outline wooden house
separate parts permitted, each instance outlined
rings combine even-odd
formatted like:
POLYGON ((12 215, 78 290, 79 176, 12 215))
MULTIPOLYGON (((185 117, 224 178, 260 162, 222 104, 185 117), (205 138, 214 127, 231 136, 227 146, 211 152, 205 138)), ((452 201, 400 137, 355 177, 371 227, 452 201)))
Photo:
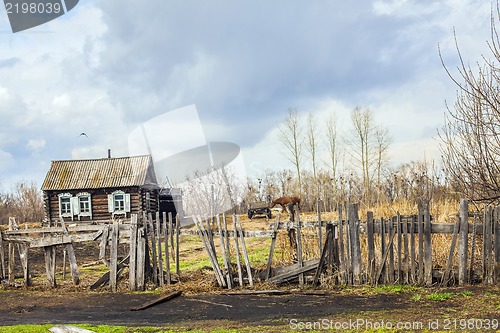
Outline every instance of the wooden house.
POLYGON ((69 160, 53 161, 42 186, 46 218, 51 224, 61 217, 66 221, 90 221, 101 222, 120 217, 127 218, 134 213, 150 212, 154 214, 159 208, 159 196, 160 188, 157 183, 151 155, 129 157, 80 160, 69 160))

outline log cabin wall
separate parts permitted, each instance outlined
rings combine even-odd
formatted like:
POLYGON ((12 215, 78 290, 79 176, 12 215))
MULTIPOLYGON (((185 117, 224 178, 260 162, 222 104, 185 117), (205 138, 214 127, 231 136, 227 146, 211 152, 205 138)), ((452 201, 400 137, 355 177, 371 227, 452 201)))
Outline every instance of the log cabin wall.
POLYGON ((153 190, 137 187, 130 187, 126 188, 90 189, 58 191, 44 191, 45 205, 45 209, 46 219, 52 223, 56 222, 60 217, 60 210, 59 195, 68 193, 75 198, 78 194, 85 193, 89 193, 91 200, 90 208, 91 210, 91 216, 79 216, 75 214, 71 217, 67 216, 63 217, 65 221, 89 221, 101 222, 108 221, 113 218, 113 213, 109 212, 108 199, 108 195, 120 190, 126 194, 130 194, 130 211, 126 212, 126 217, 123 213, 116 216, 130 218, 130 214, 142 214, 143 211, 154 215, 158 209, 158 190, 153 190))

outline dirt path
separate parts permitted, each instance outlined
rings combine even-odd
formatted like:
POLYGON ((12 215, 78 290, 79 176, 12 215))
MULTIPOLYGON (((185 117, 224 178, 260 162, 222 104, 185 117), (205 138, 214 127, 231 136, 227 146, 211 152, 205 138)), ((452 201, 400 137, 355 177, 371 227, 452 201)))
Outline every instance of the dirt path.
POLYGON ((125 325, 130 326, 195 325, 204 322, 229 322, 241 325, 266 325, 289 326, 290 320, 305 321, 326 319, 331 320, 345 320, 349 318, 364 318, 374 320, 414 320, 427 321, 431 319, 448 317, 457 318, 499 318, 499 287, 467 289, 467 294, 474 297, 464 296, 464 289, 450 291, 454 297, 444 302, 429 301, 425 298, 417 303, 412 298, 413 293, 378 293, 373 295, 333 293, 326 296, 302 294, 298 293, 274 296, 260 295, 220 295, 216 294, 184 295, 142 311, 130 311, 131 308, 161 297, 157 294, 91 293, 66 292, 60 295, 46 292, 39 293, 19 291, 0 291, 0 325, 33 324, 51 323, 58 324, 80 323, 125 325))

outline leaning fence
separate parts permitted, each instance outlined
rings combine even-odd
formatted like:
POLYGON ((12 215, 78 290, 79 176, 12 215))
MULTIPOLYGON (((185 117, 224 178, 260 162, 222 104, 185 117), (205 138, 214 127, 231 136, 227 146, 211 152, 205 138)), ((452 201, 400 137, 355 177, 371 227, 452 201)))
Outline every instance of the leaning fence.
POLYGON ((194 216, 195 230, 182 228, 178 217, 170 214, 149 214, 133 215, 128 221, 112 221, 108 224, 94 225, 65 225, 62 220, 59 227, 31 229, 20 229, 14 220, 10 221, 9 230, 0 232, 0 277, 10 282, 14 280, 14 268, 16 251, 19 257, 25 286, 30 286, 29 259, 29 248, 43 248, 45 268, 49 287, 56 287, 55 250, 62 247, 69 263, 73 282, 77 285, 80 281, 73 245, 79 242, 97 242, 99 247, 99 260, 109 269, 91 288, 106 286, 116 292, 119 278, 128 273, 128 289, 133 290, 144 290, 148 282, 160 286, 178 281, 181 273, 180 247, 182 243, 180 234, 198 235, 210 261, 216 283, 222 288, 253 286, 260 279, 276 284, 291 283, 315 285, 409 284, 431 286, 475 283, 500 284, 500 207, 486 206, 482 213, 469 214, 467 201, 462 199, 456 223, 441 223, 433 220, 426 202, 419 202, 417 215, 401 215, 377 219, 368 211, 366 220, 360 221, 357 204, 338 206, 338 219, 325 221, 319 213, 316 221, 301 221, 298 212, 293 220, 280 221, 280 216, 270 223, 268 230, 244 230, 239 215, 194 216), (248 254, 246 240, 254 237, 262 237, 270 239, 268 260, 260 271, 253 267, 248 254), (286 266, 278 266, 274 260, 277 238, 286 233, 293 262, 286 266), (314 236, 317 257, 304 256, 311 241, 311 232, 314 236), (118 246, 126 247, 126 255, 118 255, 118 246), (436 254, 445 252, 445 259, 438 259, 436 254))

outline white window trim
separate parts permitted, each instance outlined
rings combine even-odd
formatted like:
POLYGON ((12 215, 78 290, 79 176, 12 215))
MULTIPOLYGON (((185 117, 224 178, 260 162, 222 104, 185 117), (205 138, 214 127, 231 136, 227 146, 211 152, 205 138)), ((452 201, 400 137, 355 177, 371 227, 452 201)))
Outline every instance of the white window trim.
POLYGON ((131 203, 130 194, 123 192, 125 191, 119 190, 117 190, 108 195, 108 211, 112 214, 113 218, 115 215, 125 215, 131 211, 131 203), (114 204, 116 195, 123 195, 124 197, 124 209, 122 210, 115 210, 114 204))
POLYGON ((81 216, 82 217, 90 217, 91 220, 92 218, 92 198, 90 193, 86 192, 81 192, 76 195, 77 201, 76 199, 77 214, 80 221, 81 216), (81 212, 80 207, 80 198, 83 197, 88 197, 89 201, 88 200, 89 208, 89 212, 81 212))
POLYGON ((67 217, 71 217, 72 221, 73 219, 73 210, 72 199, 73 197, 71 193, 62 193, 58 194, 59 216, 62 218, 67 217), (69 205, 70 203, 70 212, 68 213, 62 213, 62 199, 65 198, 69 198, 70 200, 69 205))

